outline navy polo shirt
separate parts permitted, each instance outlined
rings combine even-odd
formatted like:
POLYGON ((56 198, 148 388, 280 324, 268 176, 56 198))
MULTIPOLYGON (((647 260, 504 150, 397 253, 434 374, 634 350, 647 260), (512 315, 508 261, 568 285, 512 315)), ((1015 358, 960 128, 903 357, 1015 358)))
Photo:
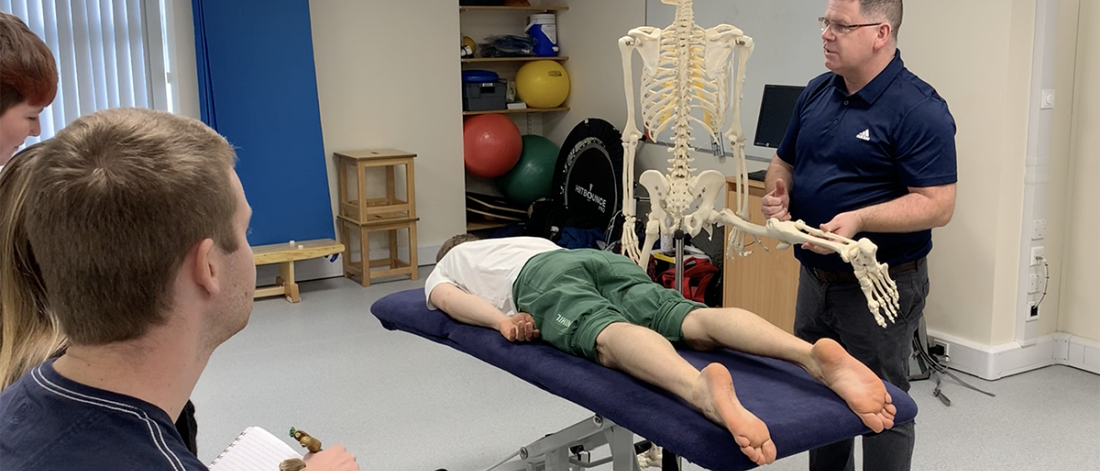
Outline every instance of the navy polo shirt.
POLYGON ((5 470, 61 471, 66 470, 108 471, 129 470, 158 471, 206 471, 207 467, 190 452, 167 413, 156 406, 136 398, 94 388, 70 380, 55 372, 52 359, 30 371, 0 394, 0 466, 5 470))
MULTIPOLYGON (((908 194, 908 187, 937 186, 956 182, 955 123, 946 103, 931 86, 907 70, 898 50, 889 65, 856 94, 848 94, 843 77, 829 71, 811 80, 800 96, 777 154, 785 162, 793 166, 789 211, 793 219, 799 219, 816 228, 841 213, 893 200, 908 194)), ((858 233, 855 238, 867 237, 878 246, 877 259, 892 266, 924 257, 932 249, 931 229, 908 233, 858 233)), ((849 273, 853 269, 836 254, 821 255, 795 247, 795 256, 807 267, 849 273)))

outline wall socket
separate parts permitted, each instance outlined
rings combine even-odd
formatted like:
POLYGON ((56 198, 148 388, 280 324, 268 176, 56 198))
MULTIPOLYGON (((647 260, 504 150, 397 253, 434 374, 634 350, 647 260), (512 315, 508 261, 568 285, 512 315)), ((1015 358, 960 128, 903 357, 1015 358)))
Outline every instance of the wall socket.
POLYGON ((1031 248, 1029 266, 1036 266, 1041 265, 1043 259, 1045 255, 1045 250, 1043 246, 1040 246, 1031 248))
POLYGON ((949 344, 941 340, 933 338, 929 338, 929 353, 932 355, 942 364, 948 363, 950 360, 949 344))
POLYGON ((1029 309, 1027 320, 1030 321, 1035 320, 1039 318, 1039 306, 1036 302, 1032 301, 1028 303, 1029 309))

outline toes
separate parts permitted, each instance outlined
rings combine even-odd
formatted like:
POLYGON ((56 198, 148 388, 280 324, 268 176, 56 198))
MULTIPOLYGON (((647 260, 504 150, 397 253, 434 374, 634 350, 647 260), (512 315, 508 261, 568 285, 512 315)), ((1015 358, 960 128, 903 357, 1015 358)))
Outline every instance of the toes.
POLYGON ((883 419, 884 429, 890 429, 893 427, 894 423, 893 419, 884 417, 883 419))
POLYGON ((763 456, 761 452, 755 448, 748 446, 742 446, 741 450, 750 460, 759 465, 762 464, 763 456))
POLYGON ((747 437, 734 435, 735 441, 742 449, 751 448, 751 441, 747 437))
POLYGON ((883 420, 881 415, 877 414, 867 414, 861 417, 865 426, 866 426, 874 432, 878 433, 882 432, 883 428, 883 420))
POLYGON ((777 450, 775 445, 773 441, 769 440, 763 444, 762 448, 762 452, 765 458, 766 464, 770 464, 774 462, 776 458, 777 454, 777 450))

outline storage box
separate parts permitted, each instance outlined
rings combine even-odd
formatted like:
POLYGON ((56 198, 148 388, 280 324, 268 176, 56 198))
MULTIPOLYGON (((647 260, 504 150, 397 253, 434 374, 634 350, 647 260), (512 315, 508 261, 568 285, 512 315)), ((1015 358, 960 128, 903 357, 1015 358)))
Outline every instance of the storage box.
POLYGON ((463 83, 463 111, 471 111, 503 110, 506 109, 506 97, 507 83, 504 79, 492 82, 479 82, 463 83))

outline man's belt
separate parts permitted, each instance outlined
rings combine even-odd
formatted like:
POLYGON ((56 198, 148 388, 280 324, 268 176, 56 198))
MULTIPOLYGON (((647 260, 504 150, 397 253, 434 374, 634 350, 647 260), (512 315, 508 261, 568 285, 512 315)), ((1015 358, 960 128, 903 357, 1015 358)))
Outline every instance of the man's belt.
MULTIPOLYGON (((854 272, 835 272, 823 270, 815 268, 807 267, 810 272, 821 281, 842 283, 845 282, 858 282, 854 272)), ((891 275, 908 271, 913 270, 917 268, 926 261, 926 256, 917 260, 903 263, 894 266, 890 266, 888 271, 891 275)))

